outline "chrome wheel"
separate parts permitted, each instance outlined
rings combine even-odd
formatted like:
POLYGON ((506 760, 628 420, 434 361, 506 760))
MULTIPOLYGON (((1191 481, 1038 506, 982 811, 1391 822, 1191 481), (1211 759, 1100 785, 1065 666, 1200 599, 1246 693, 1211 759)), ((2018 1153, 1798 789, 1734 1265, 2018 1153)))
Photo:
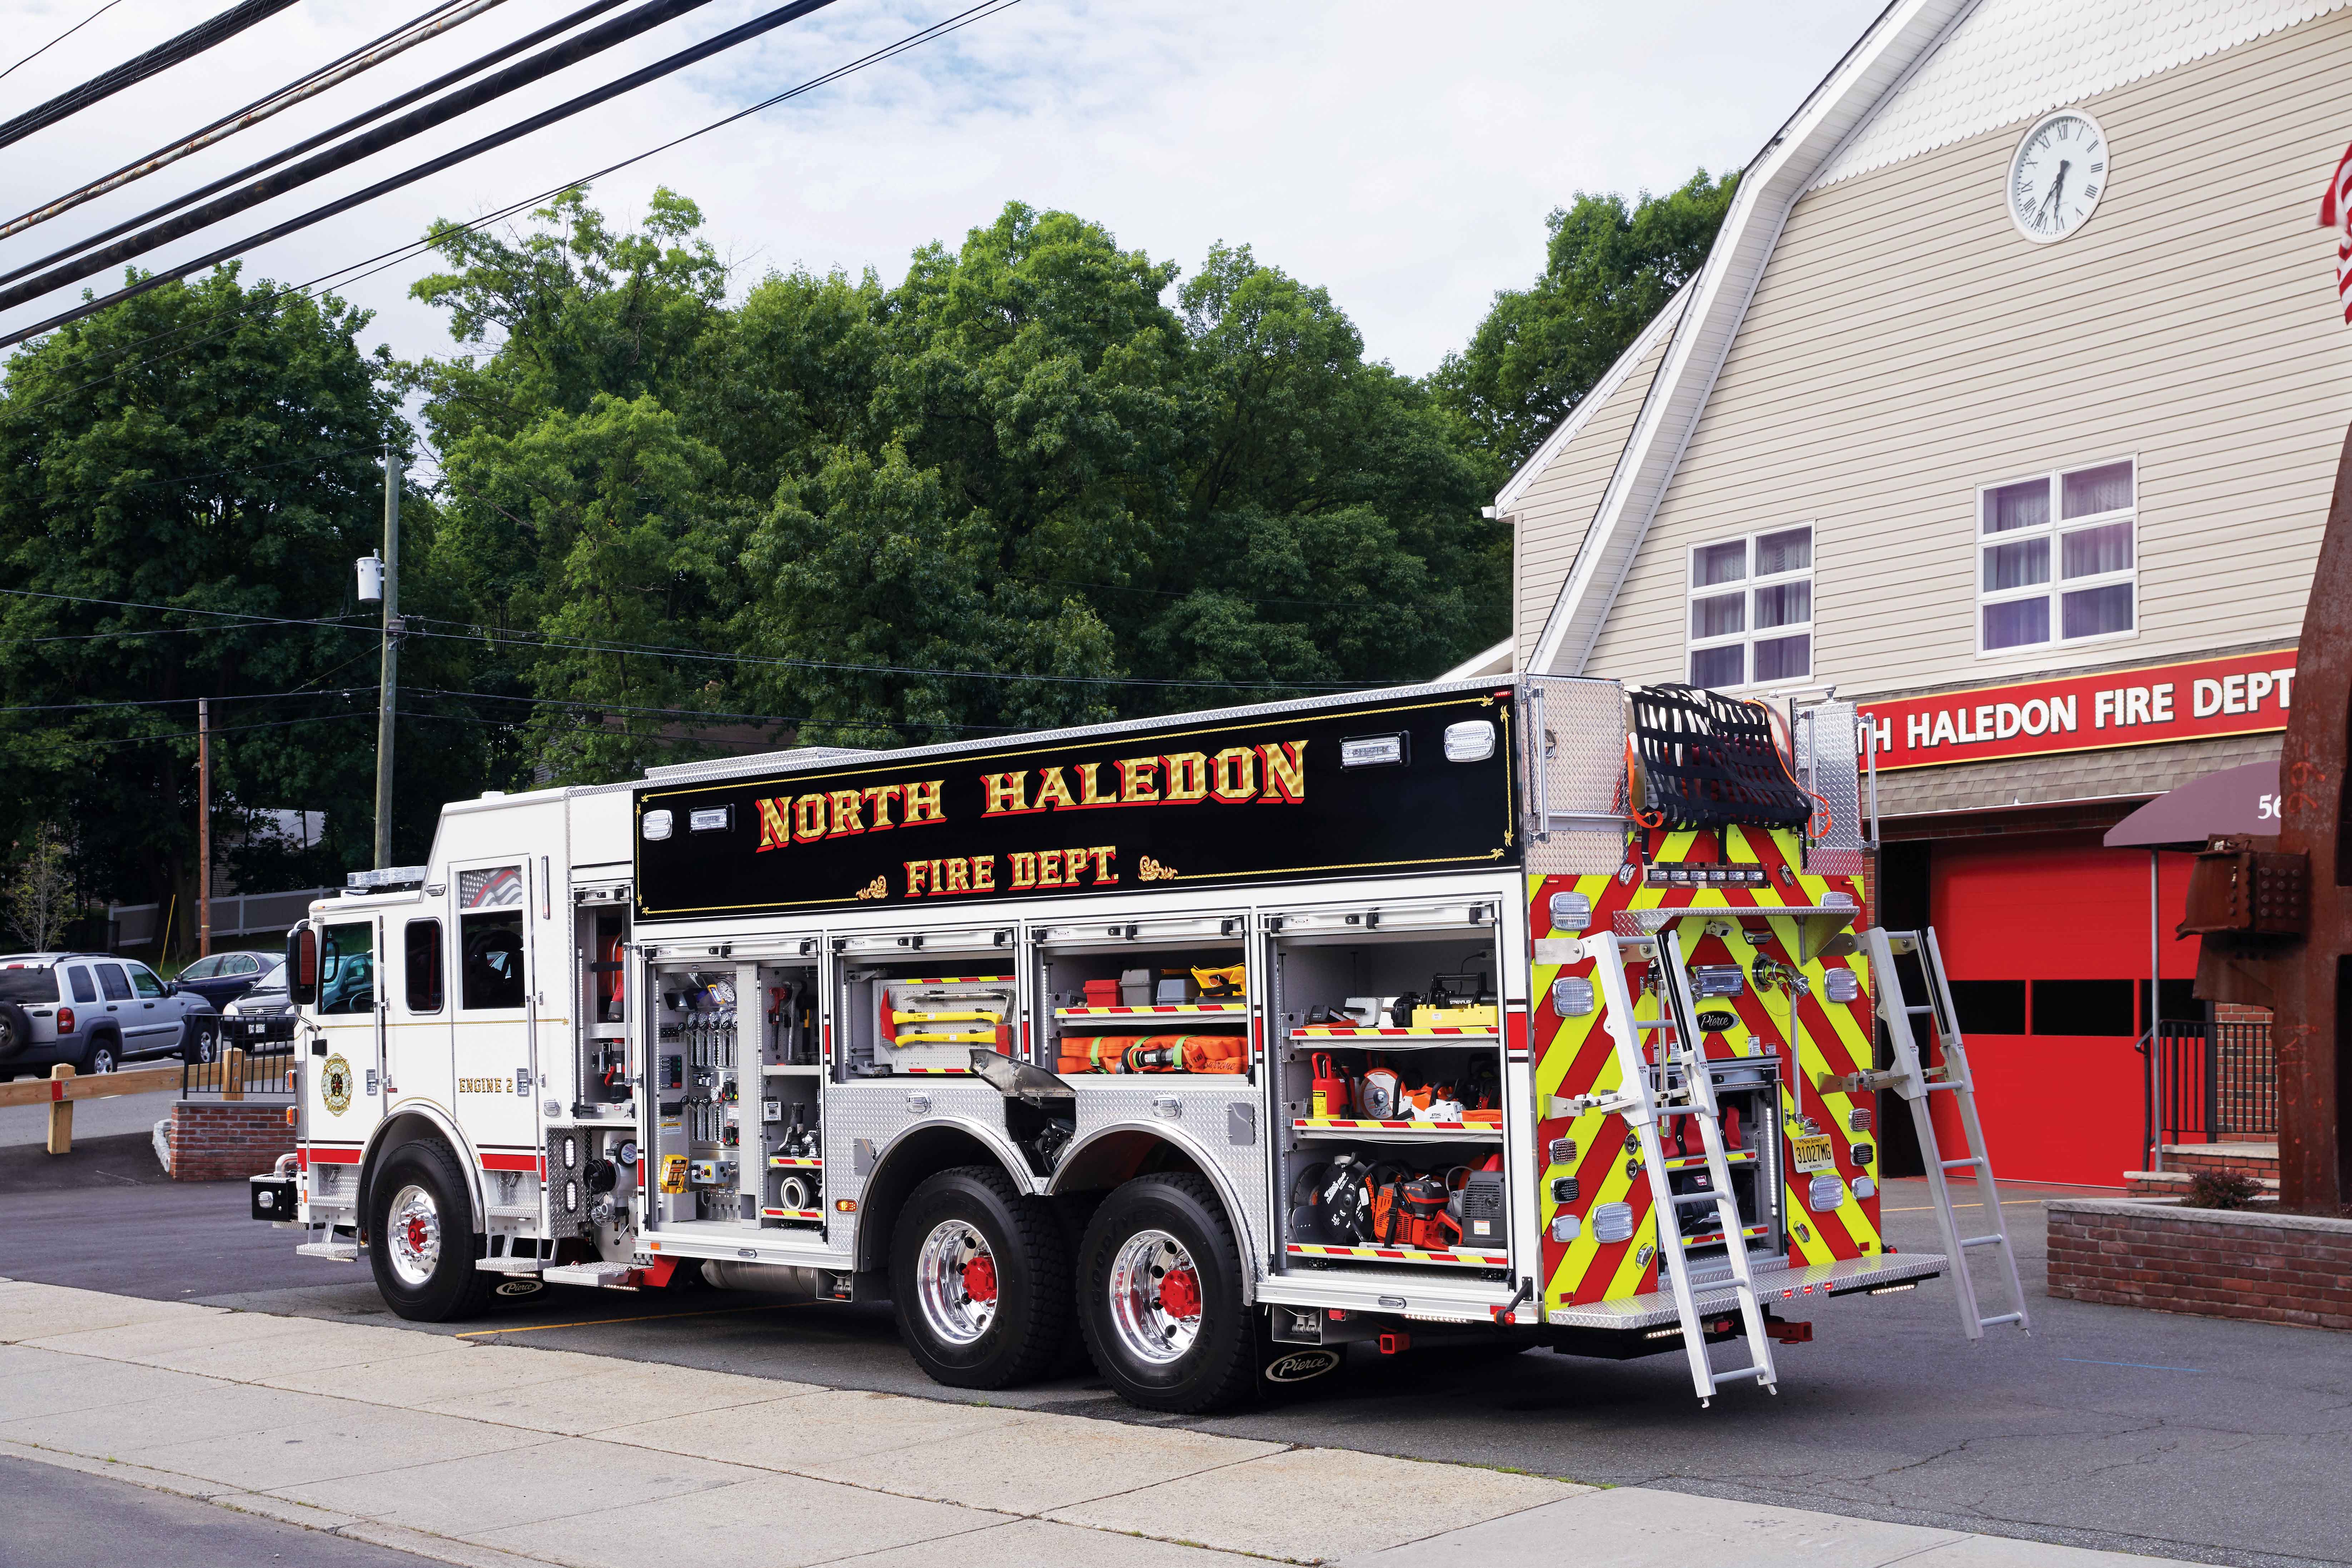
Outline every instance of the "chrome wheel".
POLYGON ((429 1281, 438 1264, 442 1241, 442 1223, 433 1194, 418 1184, 404 1185, 394 1197, 385 1215, 391 1261, 395 1274, 404 1284, 419 1288, 429 1281))
POLYGON ((117 1069, 116 1047, 110 1044, 101 1044, 93 1047, 89 1054, 86 1072, 89 1074, 111 1074, 117 1069))
POLYGON ((1202 1295, 1199 1271, 1187 1249, 1169 1233, 1156 1229, 1139 1232, 1123 1242, 1112 1263, 1108 1284, 1111 1320, 1124 1350, 1139 1360, 1163 1365, 1180 1359, 1196 1341, 1202 1325, 1202 1295))
POLYGON ((987 1332, 996 1316, 999 1290, 996 1260, 982 1232, 961 1219, 942 1220, 926 1237, 916 1261, 918 1302, 928 1328, 943 1342, 960 1345, 974 1342, 987 1332))

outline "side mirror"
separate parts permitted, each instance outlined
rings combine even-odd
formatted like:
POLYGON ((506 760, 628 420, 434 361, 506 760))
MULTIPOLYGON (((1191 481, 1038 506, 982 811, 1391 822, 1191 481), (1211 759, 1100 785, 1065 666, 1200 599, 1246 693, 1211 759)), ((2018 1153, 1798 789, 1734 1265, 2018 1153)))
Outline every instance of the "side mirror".
POLYGON ((286 950, 286 973, 289 1000, 297 1006, 314 1005, 317 1000, 319 956, 317 932, 307 921, 296 925, 289 933, 286 950))

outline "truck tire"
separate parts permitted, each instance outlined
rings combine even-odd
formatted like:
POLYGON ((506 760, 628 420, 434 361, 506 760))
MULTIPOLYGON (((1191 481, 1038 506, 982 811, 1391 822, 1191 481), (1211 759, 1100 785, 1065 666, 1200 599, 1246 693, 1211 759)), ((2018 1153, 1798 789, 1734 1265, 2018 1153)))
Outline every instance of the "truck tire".
POLYGON ((1056 1216, 1046 1200, 1020 1194, 1000 1171, 984 1165, 938 1172, 916 1188, 899 1215, 890 1241, 893 1306, 903 1342, 929 1377, 949 1386, 995 1390, 1034 1379, 1051 1367, 1065 1344, 1071 1305, 1069 1257, 1056 1216))
POLYGON ((119 1068, 121 1053, 120 1038, 111 1033, 93 1033, 87 1044, 83 1056, 77 1068, 78 1074, 84 1076, 112 1073, 119 1068))
POLYGON ((1224 1407, 1255 1396, 1268 1350, 1261 1314, 1244 1300, 1242 1267, 1235 1233, 1209 1184, 1197 1174, 1166 1173, 1139 1177, 1114 1190, 1087 1227, 1079 1268, 1079 1311, 1087 1345, 1097 1367, 1124 1399, 1145 1408, 1188 1415, 1224 1407))
POLYGON ((15 1002, 0 1003, 0 1062, 12 1060, 21 1055, 33 1042, 33 1031, 29 1017, 22 1006, 15 1002))
POLYGON ((437 1322, 476 1317, 489 1301, 496 1280, 476 1268, 469 1195, 454 1156, 441 1143, 419 1141, 403 1144, 387 1156, 373 1179, 369 1220, 371 1268, 380 1292, 396 1315, 410 1321, 437 1322))

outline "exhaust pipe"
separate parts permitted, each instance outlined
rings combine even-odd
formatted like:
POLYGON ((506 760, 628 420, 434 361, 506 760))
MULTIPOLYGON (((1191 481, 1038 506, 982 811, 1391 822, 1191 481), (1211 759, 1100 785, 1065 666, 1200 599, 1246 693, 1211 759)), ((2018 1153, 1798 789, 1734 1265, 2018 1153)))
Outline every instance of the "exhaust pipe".
POLYGON ((814 1301, 825 1292, 824 1272, 811 1268, 732 1260, 707 1260, 701 1265, 704 1280, 716 1289, 751 1291, 814 1301))

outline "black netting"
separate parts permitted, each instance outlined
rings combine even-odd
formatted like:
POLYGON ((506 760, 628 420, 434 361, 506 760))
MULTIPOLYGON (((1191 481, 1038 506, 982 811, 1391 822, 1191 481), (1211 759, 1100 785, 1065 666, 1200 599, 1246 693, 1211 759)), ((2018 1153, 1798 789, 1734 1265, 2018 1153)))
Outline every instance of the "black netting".
POLYGON ((1645 809, 1677 828, 1709 828, 1732 824, 1800 827, 1810 818, 1811 802, 1788 777, 1764 709, 1685 684, 1632 689, 1633 742, 1643 775, 1645 809))

